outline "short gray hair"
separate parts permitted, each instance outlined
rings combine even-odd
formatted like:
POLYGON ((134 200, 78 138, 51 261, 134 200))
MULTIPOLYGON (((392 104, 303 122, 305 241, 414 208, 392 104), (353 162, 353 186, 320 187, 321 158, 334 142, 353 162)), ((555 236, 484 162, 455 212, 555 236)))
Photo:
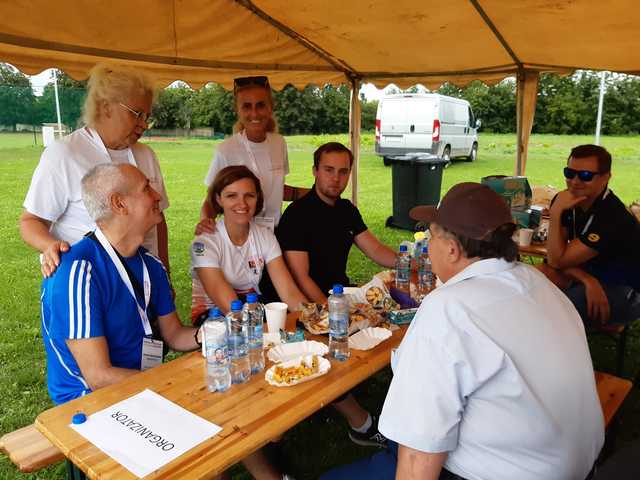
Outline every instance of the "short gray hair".
POLYGON ((83 122, 90 127, 95 127, 100 115, 100 103, 104 101, 109 103, 114 102, 128 103, 132 97, 139 95, 151 95, 154 99, 155 93, 153 82, 147 74, 141 71, 120 65, 104 62, 96 65, 90 72, 87 95, 83 107, 83 122))
POLYGON ((129 164, 121 164, 105 163, 92 168, 83 178, 81 182, 82 188, 82 199, 87 210, 91 218, 96 222, 109 219, 112 215, 110 203, 110 198, 113 193, 125 194, 128 190, 128 180, 122 168, 129 164))

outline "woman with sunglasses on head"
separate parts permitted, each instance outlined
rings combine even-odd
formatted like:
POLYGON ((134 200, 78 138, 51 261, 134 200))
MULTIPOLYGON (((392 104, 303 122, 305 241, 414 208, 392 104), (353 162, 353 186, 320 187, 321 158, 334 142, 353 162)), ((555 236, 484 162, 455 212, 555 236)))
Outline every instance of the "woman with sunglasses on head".
MULTIPOLYGON (((104 163, 128 163, 137 167, 147 176, 152 186, 161 196, 160 209, 168 208, 168 201, 160 168, 154 152, 147 146, 138 141, 151 122, 150 117, 154 96, 153 82, 141 72, 117 65, 103 63, 95 66, 90 73, 87 95, 83 107, 83 120, 86 125, 45 148, 34 174, 24 204, 25 209, 20 219, 20 231, 24 241, 41 252, 41 269, 45 277, 51 275, 59 265, 60 255, 96 226, 81 200, 81 178, 96 165, 104 163)), ((160 258, 168 272, 168 240, 167 225, 162 213, 162 221, 148 233, 143 245, 152 253, 160 258)))
POLYGON ((280 297, 294 311, 306 299, 296 285, 287 268, 275 235, 266 227, 255 222, 255 215, 262 209, 264 198, 258 178, 246 166, 230 166, 220 170, 209 189, 207 200, 214 211, 223 215, 222 219, 217 220, 215 232, 197 235, 192 244, 191 254, 192 262, 192 319, 195 325, 204 320, 210 307, 216 305, 225 313, 229 311, 231 302, 236 299, 243 299, 249 293, 259 293, 259 284, 263 271, 267 270, 280 297))
MULTIPOLYGON (((234 102, 238 120, 234 126, 234 135, 224 141, 217 147, 215 155, 205 179, 205 185, 210 186, 218 172, 228 165, 243 165, 249 168, 259 179, 263 189, 265 201, 263 210, 257 213, 255 221, 273 230, 280 220, 282 200, 294 200, 306 193, 308 189, 292 187, 285 184, 284 178, 289 172, 287 148, 284 138, 276 132, 276 122, 273 116, 273 100, 272 93, 267 77, 262 76, 236 78, 234 82, 234 102)), ((201 221, 197 228, 196 233, 215 230, 214 213, 206 199, 201 210, 201 221)))

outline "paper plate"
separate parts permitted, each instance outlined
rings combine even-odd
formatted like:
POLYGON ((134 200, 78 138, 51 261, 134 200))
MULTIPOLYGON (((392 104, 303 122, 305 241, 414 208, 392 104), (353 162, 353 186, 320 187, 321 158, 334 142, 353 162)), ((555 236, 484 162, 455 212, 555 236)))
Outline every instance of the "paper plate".
POLYGON ((392 332, 384 328, 375 327, 375 328, 371 327, 364 329, 349 337, 349 348, 357 350, 368 350, 376 346, 383 341, 389 338, 392 334, 392 332))
POLYGON ((304 341, 302 342, 287 343, 276 346, 269 350, 268 355, 269 360, 275 363, 285 362, 302 356, 314 355, 325 356, 328 352, 328 347, 323 343, 315 341, 304 341))
POLYGON ((312 363, 313 355, 306 355, 273 366, 266 371, 265 376, 265 380, 271 385, 281 387, 288 387, 314 379, 325 374, 330 370, 331 366, 330 362, 322 356, 316 356, 318 359, 318 371, 312 375, 306 376, 288 383, 278 382, 274 379, 275 369, 278 367, 286 368, 300 366, 302 361, 309 367, 312 363))

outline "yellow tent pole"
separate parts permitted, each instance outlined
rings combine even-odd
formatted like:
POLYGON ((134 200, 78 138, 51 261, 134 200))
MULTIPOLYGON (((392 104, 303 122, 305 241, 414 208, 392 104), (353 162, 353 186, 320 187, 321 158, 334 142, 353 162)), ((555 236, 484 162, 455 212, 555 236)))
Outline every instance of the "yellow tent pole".
POLYGON ((349 124, 350 147, 354 158, 351 173, 352 199, 352 203, 357 206, 358 200, 358 174, 360 154, 361 111, 361 107, 359 97, 359 92, 361 84, 361 80, 357 78, 351 78, 351 85, 350 107, 349 124))
POLYGON ((516 105, 517 109, 517 150, 515 175, 524 175, 526 170, 526 165, 528 153, 528 146, 534 118, 536 105, 539 76, 539 72, 534 70, 519 69, 517 77, 516 105))

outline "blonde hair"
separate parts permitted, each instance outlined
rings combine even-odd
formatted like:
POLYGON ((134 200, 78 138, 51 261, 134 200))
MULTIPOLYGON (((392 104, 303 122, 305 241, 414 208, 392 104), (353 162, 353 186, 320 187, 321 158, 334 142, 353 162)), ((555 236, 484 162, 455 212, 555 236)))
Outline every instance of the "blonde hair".
MULTIPOLYGON (((264 87, 259 85, 254 84, 250 84, 245 86, 235 87, 234 94, 234 106, 237 115, 237 95, 239 92, 253 88, 262 88, 266 91, 269 102, 272 109, 272 114, 267 125, 266 132, 274 133, 278 133, 278 126, 276 121, 273 115, 274 104, 272 92, 271 88, 268 86, 264 87)), ((238 119, 233 126, 233 133, 239 133, 243 131, 245 127, 238 119)))
POLYGON ((141 71, 120 65, 108 63, 100 63, 92 68, 88 82, 88 92, 83 107, 83 121, 87 125, 94 128, 100 116, 100 106, 102 102, 118 102, 127 103, 133 95, 151 95, 153 102, 156 93, 151 78, 141 71))

